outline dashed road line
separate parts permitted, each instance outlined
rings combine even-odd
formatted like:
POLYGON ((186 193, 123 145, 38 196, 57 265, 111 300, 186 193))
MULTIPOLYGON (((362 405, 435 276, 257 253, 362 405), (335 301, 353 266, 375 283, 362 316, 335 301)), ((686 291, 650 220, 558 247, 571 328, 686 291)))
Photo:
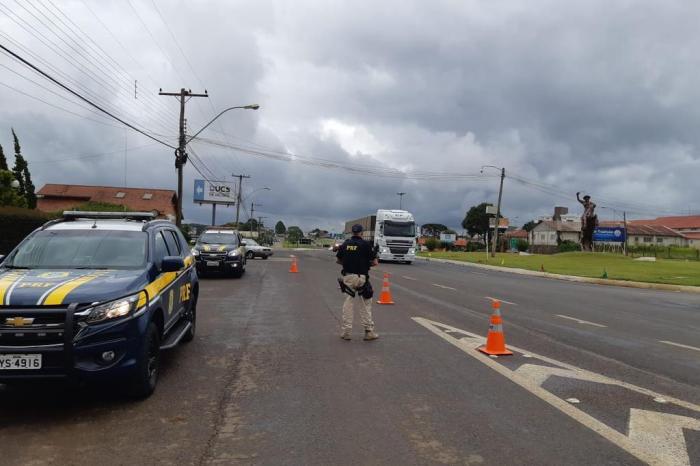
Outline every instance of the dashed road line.
POLYGON ((565 319, 572 320, 580 324, 582 324, 594 326, 602 328, 607 328, 607 326, 605 325, 599 324, 592 322, 564 315, 560 315, 558 314, 554 316, 556 316, 565 319))
POLYGON ((432 286, 438 287, 443 289, 447 289, 455 291, 457 291, 457 289, 452 287, 442 285, 433 283, 432 286))
POLYGON ((417 281, 417 279, 412 277, 407 276, 403 276, 401 277, 407 280, 416 281, 417 281))
POLYGON ((485 296, 484 298, 492 301, 496 301, 496 300, 502 303, 504 303, 512 305, 517 306, 517 304, 513 302, 508 301, 493 297, 489 296, 485 296))
POLYGON ((695 347, 678 343, 673 342, 669 341, 660 341, 658 342, 686 349, 688 349, 698 351, 700 352, 700 348, 695 347))

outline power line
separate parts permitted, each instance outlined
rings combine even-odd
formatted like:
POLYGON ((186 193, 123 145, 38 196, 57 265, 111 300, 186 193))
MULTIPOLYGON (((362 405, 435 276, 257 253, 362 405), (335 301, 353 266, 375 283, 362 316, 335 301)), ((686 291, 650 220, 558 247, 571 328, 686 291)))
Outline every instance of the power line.
POLYGON ((101 107, 59 81, 52 76, 42 70, 17 54, 2 44, 0 44, 0 48, 4 50, 11 55, 17 60, 29 67, 65 90, 69 92, 87 103, 105 114, 135 131, 153 140, 173 149, 177 148, 169 144, 156 138, 145 131, 127 122, 101 107))
MULTIPOLYGON (((57 163, 69 161, 80 160, 103 157, 109 155, 120 154, 124 152, 124 148, 114 151, 95 154, 82 155, 73 157, 59 159, 45 160, 32 161, 32 164, 40 164, 57 163)), ((139 150, 148 147, 154 146, 155 142, 143 145, 130 147, 127 149, 130 151, 139 150)))
MULTIPOLYGON (((104 70, 97 66, 88 59, 86 65, 78 62, 79 55, 85 57, 80 51, 80 45, 77 50, 69 44, 56 31, 52 29, 43 21, 21 4, 18 3, 21 8, 33 17, 45 28, 64 43, 70 47, 72 51, 67 52, 60 48, 56 42, 48 37, 22 17, 5 5, 0 3, 0 9, 7 14, 8 18, 27 32, 69 64, 84 74, 99 86, 111 92, 115 91, 114 87, 102 77, 97 74, 93 69, 105 74, 104 70)), ((102 101, 102 106, 107 108, 114 107, 110 104, 102 101)), ((134 116, 133 105, 128 105, 131 115, 134 116)), ((106 73, 108 80, 114 78, 106 73)), ((80 88, 85 92, 85 88, 81 86, 75 86, 80 88)), ((99 100, 94 97, 94 93, 91 93, 94 100, 99 100)), ((126 89, 127 93, 131 93, 129 89, 126 89)))

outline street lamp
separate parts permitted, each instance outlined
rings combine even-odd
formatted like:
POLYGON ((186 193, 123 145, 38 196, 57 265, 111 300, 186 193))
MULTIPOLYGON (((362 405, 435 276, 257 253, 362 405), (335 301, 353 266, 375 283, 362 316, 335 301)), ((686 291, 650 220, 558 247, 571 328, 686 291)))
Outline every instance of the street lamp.
POLYGON ((501 204, 503 188, 503 183, 505 176, 505 168, 501 168, 491 165, 483 165, 481 168, 480 173, 484 173, 484 168, 493 168, 501 171, 501 176, 499 192, 497 206, 494 229, 493 242, 491 254, 491 257, 495 257, 495 254, 498 243, 499 229, 499 224, 501 208, 501 204))
POLYGON ((397 192, 399 193, 395 193, 400 197, 400 206, 399 210, 402 210, 402 199, 406 192, 397 192))
POLYGON ((216 120, 225 113, 231 110, 238 109, 257 110, 261 107, 257 104, 253 104, 251 105, 230 107, 222 111, 211 120, 192 136, 187 139, 187 143, 191 142, 195 138, 216 120))

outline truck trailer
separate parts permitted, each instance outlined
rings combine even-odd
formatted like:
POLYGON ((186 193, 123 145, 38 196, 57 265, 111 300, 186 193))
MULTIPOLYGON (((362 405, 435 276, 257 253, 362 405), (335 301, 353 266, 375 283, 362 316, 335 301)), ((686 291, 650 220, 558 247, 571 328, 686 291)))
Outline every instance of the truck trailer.
POLYGON ((379 209, 375 215, 370 215, 346 222, 345 227, 345 235, 348 239, 352 234, 351 229, 354 224, 359 224, 363 226, 362 238, 373 244, 377 251, 377 256, 380 261, 412 263, 415 259, 416 245, 416 229, 413 215, 409 212, 402 210, 385 210, 379 209))

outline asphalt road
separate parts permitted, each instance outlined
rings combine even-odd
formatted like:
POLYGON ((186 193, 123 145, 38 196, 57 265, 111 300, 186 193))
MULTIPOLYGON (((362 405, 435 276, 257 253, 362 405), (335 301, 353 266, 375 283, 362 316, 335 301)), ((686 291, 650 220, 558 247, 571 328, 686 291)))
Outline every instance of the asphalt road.
POLYGON ((242 279, 203 279, 196 340, 167 353, 158 390, 149 400, 133 403, 111 393, 53 385, 24 389, 0 388, 0 464, 263 464, 267 465, 490 464, 700 464, 700 295, 587 285, 418 261, 412 265, 382 264, 373 273, 373 284, 378 295, 382 271, 391 273, 392 306, 373 306, 379 341, 363 342, 359 325, 350 343, 337 338, 342 300, 335 281, 338 270, 329 251, 298 252, 300 273, 290 275, 288 258, 282 251, 268 261, 255 260, 242 279), (494 360, 474 351, 487 331, 492 297, 501 299, 507 342, 516 354, 494 360))

